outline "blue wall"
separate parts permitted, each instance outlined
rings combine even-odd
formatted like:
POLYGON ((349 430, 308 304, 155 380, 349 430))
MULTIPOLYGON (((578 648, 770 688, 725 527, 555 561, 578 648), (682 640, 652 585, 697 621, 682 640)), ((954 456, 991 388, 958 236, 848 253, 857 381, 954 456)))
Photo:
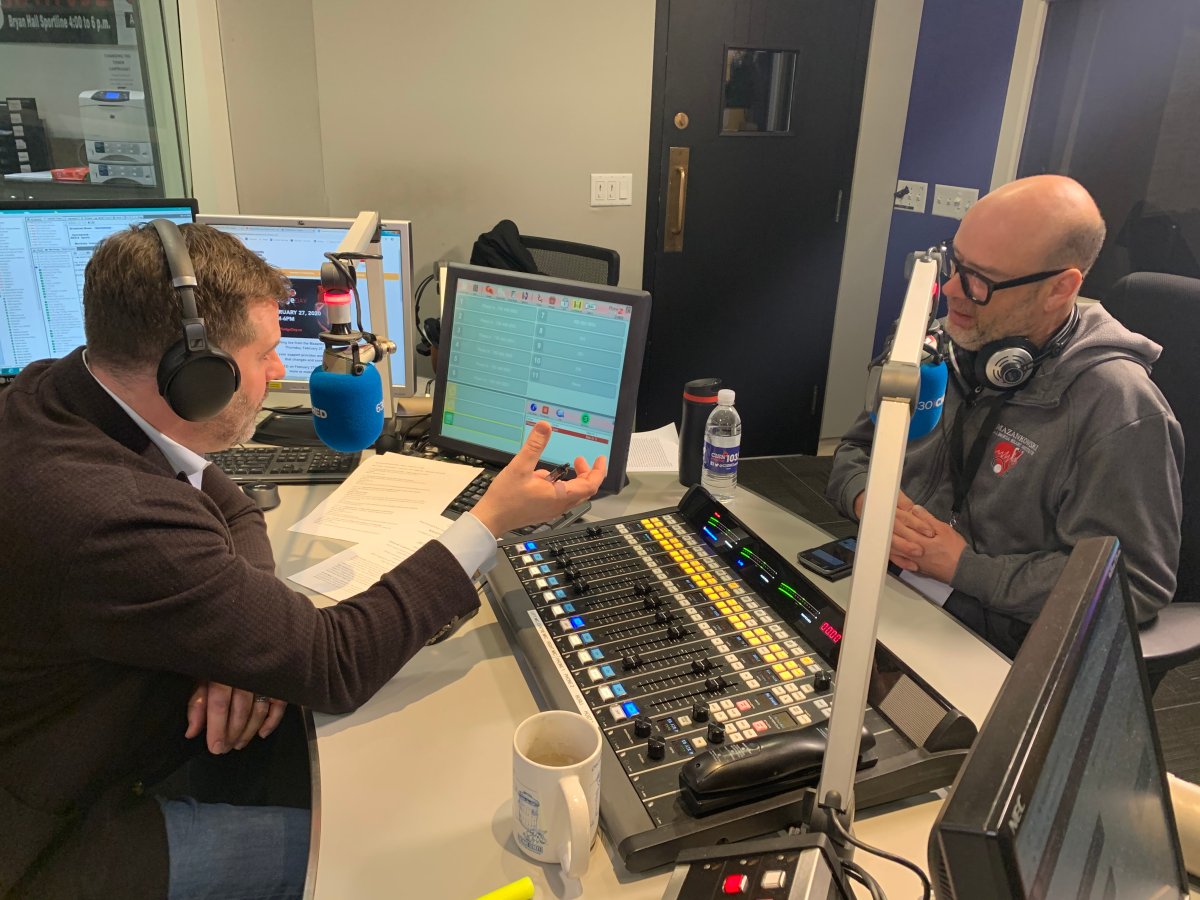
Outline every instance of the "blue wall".
POLYGON ((881 351, 883 339, 898 316, 906 287, 903 270, 905 257, 913 250, 924 249, 954 234, 959 221, 931 214, 935 183, 978 189, 981 197, 990 187, 1022 4, 1021 0, 925 0, 919 36, 898 178, 928 183, 926 214, 893 211, 876 330, 875 353, 881 351))

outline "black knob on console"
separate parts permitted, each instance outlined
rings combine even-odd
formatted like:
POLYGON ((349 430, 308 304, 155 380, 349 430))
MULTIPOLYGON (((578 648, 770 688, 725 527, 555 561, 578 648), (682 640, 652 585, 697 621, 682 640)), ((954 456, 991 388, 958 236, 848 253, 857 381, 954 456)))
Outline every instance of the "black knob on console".
POLYGON ((661 739, 651 737, 647 743, 647 757, 651 760, 662 760, 665 756, 666 743, 661 739))
POLYGON ((709 743, 718 744, 723 743, 725 736, 725 731, 724 726, 719 723, 711 722, 708 727, 707 736, 709 743))
POLYGON ((576 594, 583 594, 587 592, 590 586, 586 579, 580 578, 575 581, 573 586, 576 594))
POLYGON ((634 587, 634 594, 637 596, 644 596, 647 592, 647 585, 643 582, 638 582, 634 587))
POLYGON ((569 553, 564 551, 557 555, 557 560, 562 566, 566 567, 570 565, 572 558, 569 553))
POLYGON ((705 688, 708 693, 716 693, 722 690, 724 686, 722 679, 718 677, 711 677, 706 679, 705 684, 705 688))
POLYGON ((655 623, 661 625, 667 624, 670 620, 670 617, 666 611, 659 609, 655 615, 655 623))
POLYGON ((586 534, 591 537, 600 537, 603 533, 603 529, 599 526, 589 526, 586 530, 586 534))
POLYGON ((682 639, 686 634, 685 629, 679 625, 670 625, 667 630, 667 636, 669 639, 676 640, 682 639))
POLYGON ((622 660, 622 665, 625 670, 630 671, 637 668, 641 663, 640 657, 635 653, 631 653, 624 656, 622 660))
POLYGON ((653 729, 652 723, 650 719, 643 715, 639 715, 634 720, 634 732, 636 737, 641 738, 645 738, 649 737, 653 729))
POLYGON ((709 718, 710 712, 707 704, 697 703, 692 705, 691 716, 694 721, 700 723, 706 722, 709 718))
POLYGON ((563 575, 568 582, 575 581, 579 576, 578 570, 568 565, 563 571, 563 575))
POLYGON ((825 669, 815 674, 813 683, 816 690, 824 692, 829 690, 832 686, 832 676, 830 672, 825 669))

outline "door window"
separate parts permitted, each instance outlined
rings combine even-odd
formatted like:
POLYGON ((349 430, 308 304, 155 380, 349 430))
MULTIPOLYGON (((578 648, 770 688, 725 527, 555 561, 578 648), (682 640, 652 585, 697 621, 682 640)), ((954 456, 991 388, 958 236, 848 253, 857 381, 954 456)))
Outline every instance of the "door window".
POLYGON ((783 134, 790 132, 790 117, 797 56, 796 51, 743 48, 727 48, 724 61, 721 124, 721 134, 783 134))

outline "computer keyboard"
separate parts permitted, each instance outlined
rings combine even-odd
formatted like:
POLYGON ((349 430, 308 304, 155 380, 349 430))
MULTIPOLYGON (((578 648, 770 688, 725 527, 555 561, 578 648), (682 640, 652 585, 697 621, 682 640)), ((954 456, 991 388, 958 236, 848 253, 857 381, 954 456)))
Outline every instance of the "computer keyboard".
POLYGON ((344 481, 360 462, 361 453, 343 453, 323 447, 300 446, 278 447, 255 447, 235 447, 206 456, 236 483, 264 481, 286 484, 337 483, 344 481))
MULTIPOLYGON (((458 519, 463 513, 472 509, 486 490, 497 473, 486 468, 470 482, 451 502, 441 514, 447 518, 458 519)), ((527 535, 537 533, 564 526, 581 518, 591 508, 590 500, 584 502, 568 510, 551 521, 527 526, 514 530, 514 534, 527 535)))

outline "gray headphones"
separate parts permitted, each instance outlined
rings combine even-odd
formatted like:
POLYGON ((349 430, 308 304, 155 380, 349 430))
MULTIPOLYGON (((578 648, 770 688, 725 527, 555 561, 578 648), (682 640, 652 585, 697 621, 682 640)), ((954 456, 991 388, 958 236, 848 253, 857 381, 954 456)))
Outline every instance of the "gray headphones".
POLYGON ((170 273, 172 285, 180 299, 183 314, 182 323, 183 338, 165 351, 157 371, 158 390, 176 415, 188 421, 202 421, 217 415, 230 401, 240 384, 240 372, 235 360, 223 350, 209 343, 204 322, 198 313, 193 291, 197 282, 182 233, 173 221, 157 218, 149 223, 155 230, 162 244, 170 273))
POLYGON ((1061 353, 1080 325, 1080 313, 1076 304, 1065 324, 1051 338, 1042 349, 1023 337, 1007 337, 988 343, 973 353, 951 344, 950 361, 954 368, 967 383, 1000 391, 1016 390, 1028 382, 1043 361, 1061 353))

